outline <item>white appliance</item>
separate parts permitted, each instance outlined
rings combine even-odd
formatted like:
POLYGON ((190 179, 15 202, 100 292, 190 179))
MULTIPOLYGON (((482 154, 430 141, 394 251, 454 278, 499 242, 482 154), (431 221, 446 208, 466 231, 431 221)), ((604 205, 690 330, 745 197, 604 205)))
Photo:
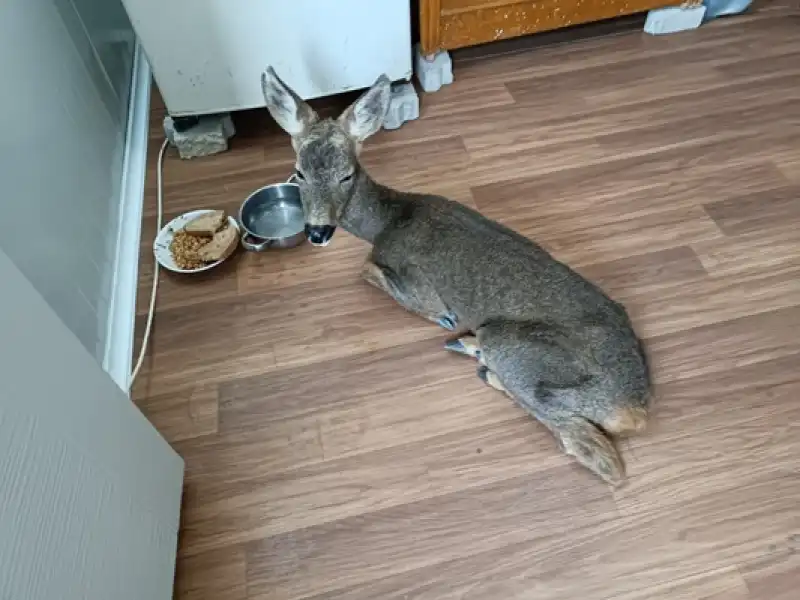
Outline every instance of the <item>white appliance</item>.
POLYGON ((409 80, 412 74, 412 53, 409 0, 168 0, 122 0, 152 67, 154 77, 171 116, 195 115, 264 107, 259 76, 270 63, 282 79, 306 100, 369 87, 380 74, 385 73, 392 81, 409 80))
POLYGON ((168 600, 172 598, 184 469, 184 463, 86 349, 4 252, 0 249, 0 280, 4 283, 0 327, 7 342, 0 345, 0 597, 4 600, 168 600))

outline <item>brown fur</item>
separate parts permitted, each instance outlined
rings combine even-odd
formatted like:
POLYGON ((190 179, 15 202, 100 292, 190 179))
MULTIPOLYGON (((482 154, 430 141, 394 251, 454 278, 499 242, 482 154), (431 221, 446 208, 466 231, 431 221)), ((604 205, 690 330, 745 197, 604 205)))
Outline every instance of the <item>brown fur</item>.
POLYGON ((644 432, 647 426, 648 415, 646 409, 638 406, 620 406, 609 415, 601 424, 604 430, 615 435, 624 435, 644 432))
POLYGON ((646 422, 650 383, 645 353, 624 308, 599 289, 532 241, 465 206, 439 196, 399 192, 375 182, 357 160, 362 142, 379 129, 389 104, 390 84, 383 76, 336 120, 322 120, 269 68, 262 78, 265 99, 272 116, 292 137, 309 240, 319 245, 327 244, 338 225, 373 245, 363 273, 366 280, 391 296, 405 308, 450 329, 473 332, 447 344, 448 348, 479 360, 478 374, 487 384, 506 393, 550 430, 566 453, 610 483, 619 483, 624 477, 623 461, 608 434, 619 435, 643 431, 646 422))

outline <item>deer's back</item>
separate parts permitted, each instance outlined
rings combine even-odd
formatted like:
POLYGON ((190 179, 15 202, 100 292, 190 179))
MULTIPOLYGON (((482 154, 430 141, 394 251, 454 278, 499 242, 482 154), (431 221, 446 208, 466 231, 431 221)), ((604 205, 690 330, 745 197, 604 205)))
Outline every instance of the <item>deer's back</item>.
POLYGON ((408 206, 390 227, 375 240, 374 253, 382 262, 402 271, 402 265, 413 265, 423 272, 443 300, 464 324, 474 327, 491 318, 546 321, 564 323, 582 321, 610 324, 628 322, 624 309, 604 294, 599 288, 553 257, 541 247, 527 238, 458 203, 440 197, 426 196, 410 198, 408 206))

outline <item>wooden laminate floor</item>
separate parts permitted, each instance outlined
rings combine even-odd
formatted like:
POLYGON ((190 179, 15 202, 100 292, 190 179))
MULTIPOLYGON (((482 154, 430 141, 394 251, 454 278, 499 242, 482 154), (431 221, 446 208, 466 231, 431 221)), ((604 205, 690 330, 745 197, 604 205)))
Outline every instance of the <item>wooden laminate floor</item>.
MULTIPOLYGON (((340 230, 329 247, 240 255, 206 277, 162 276, 152 351, 134 391, 135 402, 187 461, 185 498, 175 597, 188 600, 459 599, 789 600, 800 597, 800 36, 799 13, 769 4, 750 16, 716 22, 695 32, 659 38, 629 33, 481 60, 456 61, 456 83, 422 99, 422 118, 393 132, 381 132, 364 148, 364 163, 378 179, 398 187, 447 194, 537 240, 626 304, 646 342, 658 387, 652 429, 625 444, 630 482, 614 492, 558 452, 547 431, 477 379, 473 362, 443 351, 444 332, 400 308, 357 277, 367 246, 340 230)), ((293 164, 292 149, 263 110, 237 116, 239 131, 228 154, 181 162, 171 149, 165 168, 167 217, 194 208, 223 207, 233 212, 255 187, 286 178, 293 164)), ((140 325, 152 271, 149 247, 155 229, 154 168, 163 111, 156 102, 142 259, 140 325)))

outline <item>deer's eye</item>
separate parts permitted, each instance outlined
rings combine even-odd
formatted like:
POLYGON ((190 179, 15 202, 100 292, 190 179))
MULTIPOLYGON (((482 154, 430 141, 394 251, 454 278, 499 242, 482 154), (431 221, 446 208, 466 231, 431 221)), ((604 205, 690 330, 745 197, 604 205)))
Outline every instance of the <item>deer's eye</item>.
POLYGON ((340 183, 345 183, 351 180, 352 180, 354 174, 352 173, 349 174, 345 176, 340 179, 340 183))

